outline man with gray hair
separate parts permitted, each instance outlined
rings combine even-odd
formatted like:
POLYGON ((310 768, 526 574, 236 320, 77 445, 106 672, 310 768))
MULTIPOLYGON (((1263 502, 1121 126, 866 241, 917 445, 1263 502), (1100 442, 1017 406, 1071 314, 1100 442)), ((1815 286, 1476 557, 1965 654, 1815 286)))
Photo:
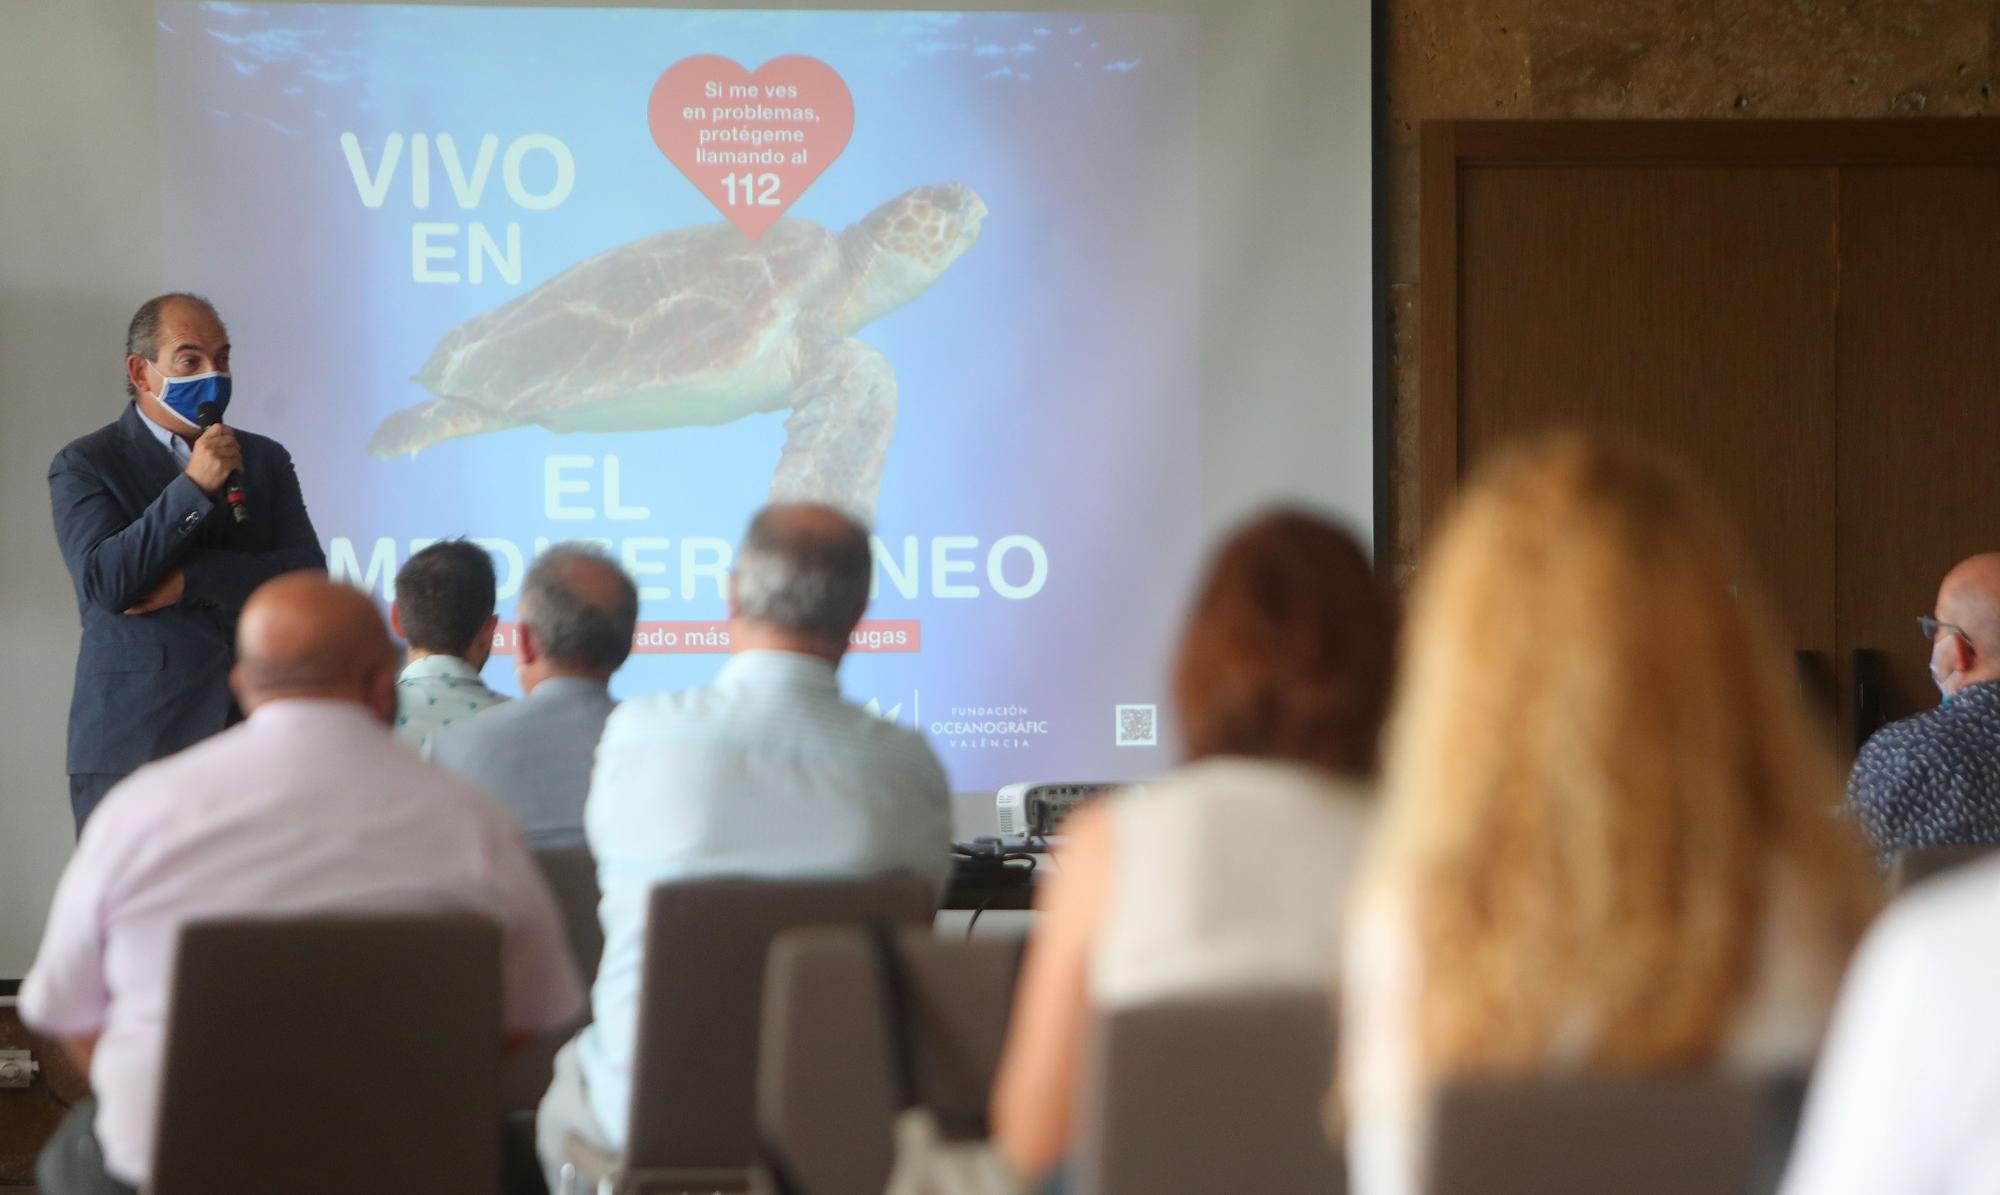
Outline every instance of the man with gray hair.
POLYGON ((565 543, 546 550, 528 571, 519 600, 516 671, 525 699, 501 704, 432 733, 423 750, 433 762, 486 788, 512 809, 530 845, 538 848, 582 845, 583 814, 594 752, 615 703, 608 691, 609 680, 631 652, 638 610, 638 594, 630 577, 606 555, 591 547, 565 543))
POLYGON ((770 506, 754 518, 730 576, 731 659, 705 688, 626 701, 610 716, 599 744, 585 815, 587 840, 598 862, 605 949, 593 990, 594 1022, 557 1055, 553 1082, 537 1116, 538 1149, 552 1189, 559 1191, 566 1139, 573 1134, 598 1151, 623 1152, 637 1024, 645 920, 650 889, 664 881, 719 874, 788 877, 918 873, 941 885, 950 865, 949 791, 945 774, 923 738, 842 699, 836 671, 869 598, 873 564, 868 532, 829 506, 770 506))

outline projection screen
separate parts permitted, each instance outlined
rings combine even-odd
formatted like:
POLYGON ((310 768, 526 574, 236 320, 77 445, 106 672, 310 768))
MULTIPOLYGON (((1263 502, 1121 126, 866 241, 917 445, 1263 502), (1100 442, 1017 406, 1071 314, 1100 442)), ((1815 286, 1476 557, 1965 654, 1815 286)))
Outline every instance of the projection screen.
MULTIPOLYGON (((643 622, 621 692, 699 684, 728 652, 726 582, 733 545, 752 510, 771 498, 831 501, 867 520, 875 533, 876 599, 843 674, 849 696, 929 734, 962 791, 1030 778, 1127 779, 1157 771, 1174 756, 1164 664, 1207 534, 1276 492, 1324 505, 1365 530, 1372 511, 1366 5, 1301 4, 970 12, 157 4, 163 280, 215 298, 236 343, 237 422, 291 447, 334 572, 389 600, 395 568, 426 541, 468 535, 494 553, 506 619, 525 567, 549 542, 596 540, 642 585, 643 622), (1238 420, 1268 429, 1269 442, 1218 460, 1238 420)), ((512 624, 502 622, 488 680, 511 689, 512 624)))

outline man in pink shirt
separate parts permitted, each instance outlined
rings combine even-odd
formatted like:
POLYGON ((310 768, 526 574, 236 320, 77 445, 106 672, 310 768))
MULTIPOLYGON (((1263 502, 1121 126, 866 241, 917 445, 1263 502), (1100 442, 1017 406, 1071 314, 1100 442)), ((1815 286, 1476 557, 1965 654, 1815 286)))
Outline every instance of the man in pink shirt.
POLYGON ((303 916, 335 911, 469 911, 492 918, 502 930, 503 1013, 510 1042, 575 1023, 583 997, 552 897, 504 806, 393 743, 388 729, 395 710, 396 652, 368 597, 317 574, 295 572, 262 585, 242 609, 232 686, 248 720, 183 752, 143 768, 113 789, 88 824, 59 886, 37 958, 20 991, 20 1013, 29 1026, 60 1041, 90 1075, 94 1099, 77 1107, 41 1158, 38 1179, 45 1195, 125 1191, 145 1185, 149 1176, 175 946, 180 929, 191 921, 230 916, 303 916))

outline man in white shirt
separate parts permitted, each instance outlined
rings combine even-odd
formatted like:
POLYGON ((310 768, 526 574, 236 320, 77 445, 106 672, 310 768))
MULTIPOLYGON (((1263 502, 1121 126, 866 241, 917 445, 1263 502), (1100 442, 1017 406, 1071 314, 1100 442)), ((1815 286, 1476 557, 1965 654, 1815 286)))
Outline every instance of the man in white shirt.
POLYGON ((868 532, 845 515, 822 505, 768 507, 753 520, 730 579, 732 658, 707 688, 625 701, 611 716, 599 744, 584 818, 587 840, 598 865, 605 950, 592 994, 594 1022, 561 1051, 537 1123, 538 1148, 552 1190, 558 1190, 566 1137, 573 1132, 598 1149, 619 1154, 625 1145, 646 914, 650 890, 661 882, 706 875, 817 876, 915 872, 941 884, 950 866, 949 790, 945 774, 923 738, 842 699, 835 671, 867 603, 873 568, 868 532))
POLYGON ((250 915, 284 918, 338 911, 470 911, 492 918, 502 933, 503 1018, 511 1040, 573 1023, 584 998, 552 897, 505 809, 477 788, 388 745, 394 703, 395 649, 367 596, 317 574, 293 573, 261 586, 241 611, 232 686, 248 721, 139 771, 113 789, 90 821, 59 886, 36 960, 19 993, 23 1022, 60 1042, 90 1076, 94 1101, 80 1104, 42 1156, 37 1179, 45 1195, 126 1191, 148 1182, 175 951, 181 927, 199 919, 250 915))
POLYGON ((496 576, 488 552, 467 540, 457 539, 435 543, 413 554, 397 573, 390 625, 409 645, 408 661, 396 683, 395 734, 398 740, 419 749, 434 731, 508 700, 485 685, 479 674, 491 656, 496 621, 496 576))

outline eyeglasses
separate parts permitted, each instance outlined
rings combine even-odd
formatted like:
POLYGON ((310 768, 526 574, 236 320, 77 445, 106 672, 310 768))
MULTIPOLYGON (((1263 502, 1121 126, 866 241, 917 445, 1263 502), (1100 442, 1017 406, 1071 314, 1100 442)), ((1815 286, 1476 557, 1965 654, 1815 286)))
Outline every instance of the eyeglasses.
POLYGON ((1935 644, 1939 630, 1948 631, 1970 642, 1970 637, 1964 629, 1956 625, 1944 622, 1928 616, 1922 616, 1917 619, 1926 644, 1935 644))

